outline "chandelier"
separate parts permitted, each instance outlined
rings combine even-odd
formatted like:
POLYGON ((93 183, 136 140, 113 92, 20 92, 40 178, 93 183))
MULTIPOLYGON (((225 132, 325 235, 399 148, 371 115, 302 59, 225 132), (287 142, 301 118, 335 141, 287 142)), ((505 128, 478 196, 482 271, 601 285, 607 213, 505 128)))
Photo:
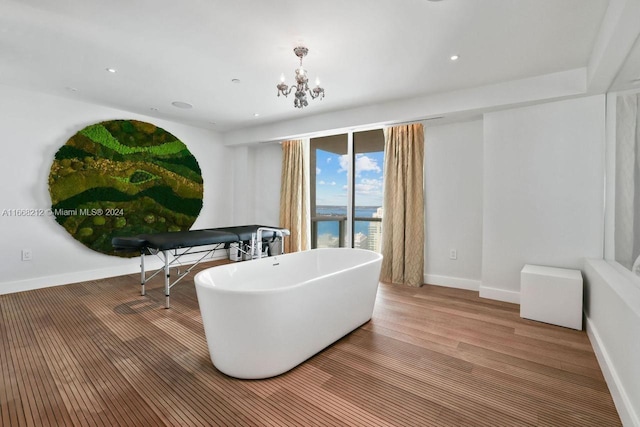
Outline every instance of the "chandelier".
POLYGON ((300 60, 300 66, 295 71, 295 75, 296 85, 289 86, 284 83, 285 79, 283 73, 281 76, 281 82, 277 85, 278 93, 278 98, 281 94, 287 97, 295 88, 295 93, 294 106, 297 108, 302 108, 308 105, 307 98, 307 93, 313 99, 320 97, 321 100, 324 96, 324 89, 320 87, 319 80, 316 80, 316 87, 311 90, 308 86, 308 79, 306 70, 303 68, 302 63, 303 57, 307 55, 308 49, 302 46, 294 47, 294 53, 300 60))

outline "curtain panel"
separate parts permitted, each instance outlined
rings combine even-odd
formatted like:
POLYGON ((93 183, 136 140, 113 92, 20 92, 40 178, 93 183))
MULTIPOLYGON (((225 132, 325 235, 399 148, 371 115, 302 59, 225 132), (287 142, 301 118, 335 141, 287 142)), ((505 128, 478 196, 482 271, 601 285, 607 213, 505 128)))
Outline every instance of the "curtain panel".
POLYGON ((424 194, 423 186, 424 132, 422 124, 410 124, 385 129, 384 199, 383 204, 384 213, 382 223, 382 251, 383 257, 381 281, 412 286, 419 286, 423 285, 424 265, 424 194))
POLYGON ((284 252, 288 253, 305 250, 309 248, 308 194, 307 167, 304 152, 304 140, 290 140, 282 142, 282 160, 280 206, 279 216, 280 220, 280 226, 290 230, 290 236, 284 239, 284 252))

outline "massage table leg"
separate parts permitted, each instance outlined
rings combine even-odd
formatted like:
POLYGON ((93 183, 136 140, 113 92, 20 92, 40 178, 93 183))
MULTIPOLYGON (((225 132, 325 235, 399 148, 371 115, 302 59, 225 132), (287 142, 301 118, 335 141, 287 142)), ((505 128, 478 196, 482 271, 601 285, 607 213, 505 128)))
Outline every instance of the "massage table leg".
POLYGON ((144 250, 145 249, 141 250, 141 265, 140 263, 141 271, 141 294, 143 297, 146 293, 145 287, 146 277, 145 269, 144 264, 144 250))
POLYGON ((170 277, 169 256, 169 252, 166 250, 162 251, 164 259, 164 267, 165 299, 165 307, 166 309, 170 308, 170 277))

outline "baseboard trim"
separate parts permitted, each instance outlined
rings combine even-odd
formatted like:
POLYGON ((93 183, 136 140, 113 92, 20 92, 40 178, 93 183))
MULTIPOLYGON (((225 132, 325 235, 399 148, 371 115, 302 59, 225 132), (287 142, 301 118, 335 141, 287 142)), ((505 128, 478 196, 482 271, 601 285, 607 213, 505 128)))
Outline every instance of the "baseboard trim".
POLYGON ((631 426, 640 427, 640 416, 636 414, 632 404, 623 386, 607 351, 602 342, 595 326, 586 316, 586 331, 607 384, 613 400, 621 420, 624 426, 631 426))
POLYGON ((484 286, 480 286, 479 292, 479 296, 483 298, 491 299, 511 303, 520 304, 520 293, 518 292, 495 288, 484 286))
POLYGON ((482 282, 478 280, 469 279, 438 275, 429 274, 425 274, 423 279, 425 284, 461 289, 476 291, 479 291, 482 282))
MULTIPOLYGON (((14 281, 0 283, 0 295, 64 285, 81 282, 137 273, 139 276, 140 272, 139 264, 132 264, 128 263, 125 265, 113 266, 97 269, 82 271, 71 272, 62 274, 46 276, 14 281)), ((145 270, 148 272, 161 268, 163 264, 161 260, 155 257, 145 256, 145 270)), ((227 251, 213 256, 208 260, 212 261, 224 259, 228 257, 227 251)), ((189 265, 194 263, 197 258, 181 260, 181 265, 189 265)), ((139 278, 136 283, 139 285, 139 278)))

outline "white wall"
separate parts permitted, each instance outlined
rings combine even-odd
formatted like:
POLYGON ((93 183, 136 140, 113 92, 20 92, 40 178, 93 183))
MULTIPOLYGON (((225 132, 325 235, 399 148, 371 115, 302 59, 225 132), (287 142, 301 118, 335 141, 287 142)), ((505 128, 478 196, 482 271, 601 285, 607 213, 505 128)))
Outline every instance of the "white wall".
POLYGON ((226 191, 228 192, 231 202, 229 206, 229 211, 233 216, 233 224, 249 224, 251 200, 254 192, 248 187, 252 181, 253 171, 250 163, 249 146, 239 146, 232 151, 229 163, 231 168, 226 181, 227 186, 226 191))
POLYGON ((482 120, 425 127, 425 283, 475 290, 479 290, 481 282, 482 258, 482 231, 483 127, 482 120), (450 249, 457 249, 457 260, 451 260, 449 256, 450 249))
POLYGON ((247 195, 251 201, 249 223, 268 225, 279 225, 279 219, 280 190, 281 178, 282 154, 282 146, 277 143, 270 143, 251 147, 249 151, 249 157, 253 174, 250 188, 253 192, 247 195))
POLYGON ((483 249, 481 296, 519 303, 520 271, 525 263, 581 269, 584 258, 602 258, 603 232, 605 109, 605 95, 593 96, 489 113, 484 116, 483 249))
MULTIPOLYGON (((228 157, 233 150, 223 146, 217 133, 154 118, 57 97, 0 86, 0 127, 3 139, 3 153, 0 157, 0 178, 3 182, 0 198, 0 212, 4 209, 50 208, 51 204, 48 189, 48 176, 55 152, 75 133, 89 124, 112 119, 138 119, 156 124, 182 140, 198 160, 204 180, 204 192, 203 209, 193 228, 205 228, 231 224, 230 192, 227 188, 228 157)), ((20 217, 0 216, 0 231, 3 243, 0 248, 0 294, 139 271, 138 259, 125 259, 104 255, 88 249, 74 239, 51 217, 20 217), (33 261, 21 261, 22 248, 32 249, 33 261)))
POLYGON ((282 156, 280 143, 268 143, 266 144, 248 145, 231 148, 231 168, 230 179, 227 185, 227 191, 231 192, 233 217, 233 224, 256 224, 277 226, 279 222, 280 181, 282 156))

